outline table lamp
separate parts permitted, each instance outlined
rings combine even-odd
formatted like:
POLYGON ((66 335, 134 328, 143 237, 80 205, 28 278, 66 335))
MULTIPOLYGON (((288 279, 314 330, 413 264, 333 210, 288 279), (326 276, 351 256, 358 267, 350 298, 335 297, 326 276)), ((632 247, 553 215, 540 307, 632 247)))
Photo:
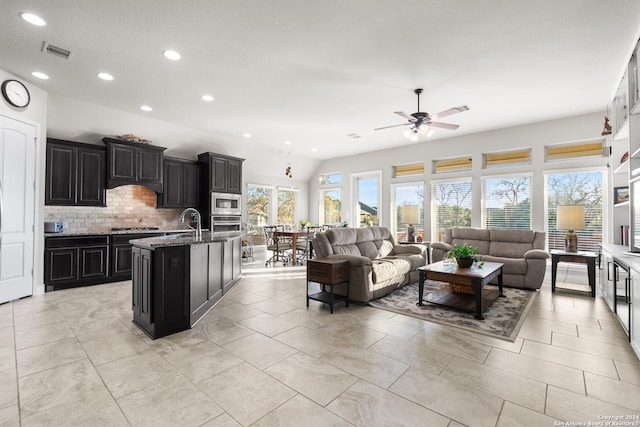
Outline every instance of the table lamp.
POLYGON ((574 231, 577 230, 582 230, 585 228, 584 213, 584 205, 563 205, 557 207, 557 224, 556 229, 560 230, 565 229, 568 231, 565 237, 565 248, 566 252, 577 252, 577 236, 574 231))
POLYGON ((420 207, 416 205, 404 205, 402 213, 402 222, 408 225, 407 228, 407 242, 415 242, 415 231, 413 225, 420 223, 419 216, 420 211, 420 207))

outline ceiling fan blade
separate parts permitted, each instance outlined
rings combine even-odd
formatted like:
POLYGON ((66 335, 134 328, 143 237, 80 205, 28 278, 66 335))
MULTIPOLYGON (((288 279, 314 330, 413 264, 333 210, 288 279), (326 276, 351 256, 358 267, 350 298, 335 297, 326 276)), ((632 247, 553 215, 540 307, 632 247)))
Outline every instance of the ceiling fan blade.
POLYGON ((413 123, 414 122, 417 120, 416 118, 403 112, 396 111, 394 113, 401 116, 405 118, 411 122, 413 123))
POLYGON ((410 124, 412 123, 405 123, 401 124, 393 125, 377 128, 373 130, 380 130, 390 128, 402 126, 405 126, 410 124))
POLYGON ((463 106, 454 107, 449 109, 430 116, 432 119, 436 119, 445 117, 454 114, 470 110, 470 107, 467 105, 461 105, 463 106))
POLYGON ((445 129, 454 130, 458 129, 461 126, 454 124, 439 122, 430 122, 429 126, 437 128, 441 128, 445 129))

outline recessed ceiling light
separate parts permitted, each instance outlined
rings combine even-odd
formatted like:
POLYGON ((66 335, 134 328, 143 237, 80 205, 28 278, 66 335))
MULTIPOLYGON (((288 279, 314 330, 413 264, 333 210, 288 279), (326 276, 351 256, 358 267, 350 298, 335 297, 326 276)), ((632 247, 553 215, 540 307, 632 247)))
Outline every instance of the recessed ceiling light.
POLYGON ((245 133, 244 132, 243 137, 247 138, 251 138, 253 136, 249 133, 245 133))
POLYGON ((46 74, 38 71, 34 71, 33 73, 32 71, 32 75, 37 78, 45 80, 49 79, 49 76, 46 74))
POLYGON ((292 142, 288 140, 287 140, 283 142, 285 143, 283 144, 290 145, 292 142))
POLYGON ((214 101, 214 97, 210 95, 206 94, 202 96, 202 99, 205 101, 210 102, 214 101))
POLYGON ((101 72, 96 75, 99 77, 99 78, 107 81, 111 81, 115 78, 110 74, 105 72, 101 72))
POLYGON ((40 17, 34 14, 26 12, 25 12, 21 14, 21 17, 27 22, 37 26, 44 26, 46 25, 46 21, 40 17))
POLYGON ((311 151, 313 152, 317 152, 318 151, 317 148, 312 148, 311 151))
POLYGON ((163 55, 168 59, 176 61, 181 59, 181 55, 177 52, 173 50, 165 50, 164 52, 163 50, 163 55))
POLYGON ((151 107, 147 105, 143 105, 139 108, 144 111, 149 112, 153 110, 152 107, 151 107))

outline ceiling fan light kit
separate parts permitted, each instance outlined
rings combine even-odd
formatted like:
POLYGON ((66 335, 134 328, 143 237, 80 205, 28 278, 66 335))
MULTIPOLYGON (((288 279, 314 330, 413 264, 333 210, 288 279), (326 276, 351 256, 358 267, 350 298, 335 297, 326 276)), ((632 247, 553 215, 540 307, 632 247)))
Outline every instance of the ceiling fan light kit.
POLYGON ((407 119, 407 123, 382 127, 373 130, 380 130, 394 127, 412 125, 402 132, 403 136, 411 141, 417 141, 420 135, 426 135, 427 138, 433 134, 433 128, 439 128, 453 130, 459 129, 459 125, 441 122, 435 122, 431 120, 444 117, 461 112, 470 110, 469 106, 465 105, 454 107, 431 116, 428 113, 420 112, 420 95, 424 89, 419 88, 414 91, 418 98, 418 111, 410 115, 399 111, 393 112, 407 119))

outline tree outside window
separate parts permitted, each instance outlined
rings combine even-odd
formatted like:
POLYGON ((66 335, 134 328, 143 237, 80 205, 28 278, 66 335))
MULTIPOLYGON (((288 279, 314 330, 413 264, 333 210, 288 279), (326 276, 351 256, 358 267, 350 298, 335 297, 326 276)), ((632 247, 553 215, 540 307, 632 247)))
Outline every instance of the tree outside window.
POLYGON ((278 189, 277 223, 292 226, 294 226, 295 220, 295 192, 290 190, 282 189, 278 189))
POLYGON ((454 227, 471 227, 471 222, 472 184, 471 180, 461 180, 463 181, 445 182, 437 183, 433 184, 433 190, 432 195, 434 202, 433 222, 435 230, 432 233, 432 238, 436 241, 444 241, 445 233, 446 229, 454 227))
POLYGON ((560 230, 556 229, 557 219, 557 206, 562 205, 583 205, 585 209, 585 230, 577 230, 579 251, 599 251, 599 245, 603 240, 603 212, 602 195, 603 175, 602 171, 589 171, 587 172, 551 174, 546 176, 547 184, 547 195, 548 209, 547 214, 548 246, 550 250, 565 250, 565 244, 564 240, 567 230, 560 230))
POLYGON ((322 190, 322 212, 323 216, 322 218, 323 224, 338 224, 342 221, 341 218, 341 189, 328 189, 326 190, 322 190))
POLYGON ((484 180, 485 191, 482 203, 483 207, 482 214, 482 220, 483 228, 516 229, 525 229, 529 230, 531 227, 531 176, 517 176, 519 177, 501 178, 489 178, 484 180))

